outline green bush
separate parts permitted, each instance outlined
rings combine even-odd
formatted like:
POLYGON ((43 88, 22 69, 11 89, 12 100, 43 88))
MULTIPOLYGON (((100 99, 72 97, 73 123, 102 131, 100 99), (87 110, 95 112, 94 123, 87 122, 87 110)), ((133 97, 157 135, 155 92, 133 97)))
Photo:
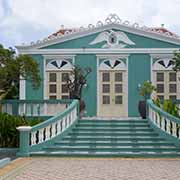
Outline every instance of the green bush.
POLYGON ((178 106, 174 103, 173 102, 172 100, 165 100, 161 103, 159 99, 157 98, 158 99, 154 100, 154 104, 161 108, 161 109, 174 116, 180 118, 179 111, 180 110, 178 106))
POLYGON ((19 132, 16 128, 19 126, 33 126, 43 121, 41 120, 43 119, 34 119, 30 120, 25 118, 26 117, 14 116, 4 113, 0 113, 0 145, 1 149, 3 147, 11 148, 9 147, 18 147, 19 145, 19 132))

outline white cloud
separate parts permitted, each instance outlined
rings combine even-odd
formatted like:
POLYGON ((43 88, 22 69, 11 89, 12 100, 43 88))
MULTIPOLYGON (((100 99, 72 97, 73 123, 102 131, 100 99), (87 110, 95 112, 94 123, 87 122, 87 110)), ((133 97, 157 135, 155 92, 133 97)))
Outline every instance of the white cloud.
POLYGON ((2 0, 0 0, 0 20, 3 18, 4 14, 3 4, 2 0))
MULTIPOLYGON (((47 36, 60 28, 63 23, 67 27, 75 27, 86 26, 90 23, 95 24, 99 20, 104 21, 108 14, 112 13, 116 13, 123 20, 128 20, 133 23, 133 22, 137 22, 142 25, 153 26, 159 26, 162 24, 176 32, 180 32, 180 23, 179 19, 180 13, 180 0, 175 0, 171 1, 167 0, 153 0, 149 1, 145 0, 125 0, 127 1, 121 0, 76 0, 65 0, 67 1, 59 0, 6 0, 7 3, 11 13, 5 16, 1 22, 0 27, 1 32, 0 36, 0 40, 7 38, 8 44, 10 41, 14 44, 21 42, 33 40, 42 38, 43 36, 47 36)), ((2 17, 4 12, 3 5, 3 0, 0 0, 0 17, 2 17)))

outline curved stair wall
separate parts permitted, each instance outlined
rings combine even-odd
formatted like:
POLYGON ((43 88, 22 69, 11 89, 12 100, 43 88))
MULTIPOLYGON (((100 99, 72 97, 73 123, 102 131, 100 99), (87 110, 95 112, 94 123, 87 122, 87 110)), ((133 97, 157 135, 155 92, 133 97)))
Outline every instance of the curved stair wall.
POLYGON ((156 129, 159 133, 172 141, 178 146, 180 146, 180 119, 164 111, 160 108, 154 104, 152 100, 147 100, 148 119, 152 127, 156 129))
POLYGON ((75 125, 79 118, 79 104, 78 100, 73 100, 71 104, 62 112, 47 120, 37 125, 32 127, 28 126, 21 126, 17 128, 20 132, 20 146, 19 151, 17 155, 20 156, 29 156, 29 153, 34 151, 41 150, 44 145, 50 145, 58 136, 58 138, 68 132, 68 130, 72 128, 75 125))

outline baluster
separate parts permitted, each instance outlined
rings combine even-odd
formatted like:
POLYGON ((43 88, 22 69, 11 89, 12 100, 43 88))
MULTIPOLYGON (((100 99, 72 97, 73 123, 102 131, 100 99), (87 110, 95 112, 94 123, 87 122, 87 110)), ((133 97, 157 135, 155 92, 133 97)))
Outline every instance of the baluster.
POLYGON ((176 137, 177 137, 176 130, 176 123, 174 122, 172 122, 172 135, 176 137))
POLYGON ((66 124, 66 117, 63 118, 62 127, 62 131, 64 131, 66 124))
POLYGON ((166 119, 167 125, 167 130, 166 131, 170 134, 171 134, 170 131, 171 127, 170 124, 170 120, 166 119))
POLYGON ((46 127, 45 138, 45 140, 49 140, 50 138, 50 125, 46 127))
POLYGON ((52 136, 50 137, 54 137, 56 134, 56 123, 53 123, 52 126, 52 136))
POLYGON ((63 117, 62 122, 62 131, 64 131, 65 127, 65 117, 63 117))
POLYGON ((36 144, 36 135, 37 131, 33 131, 35 132, 31 132, 31 146, 36 144))
POLYGON ((68 127, 71 123, 72 117, 72 111, 71 111, 69 116, 68 125, 68 127))
POLYGON ((39 141, 38 143, 42 143, 44 139, 43 137, 44 133, 43 134, 44 130, 45 129, 40 129, 39 132, 39 139, 38 137, 39 141))
POLYGON ((61 121, 59 120, 57 124, 57 133, 58 135, 61 131, 61 121))
POLYGON ((162 117, 161 122, 161 129, 165 131, 165 121, 164 117, 162 117))
POLYGON ((77 117, 77 109, 76 106, 74 110, 73 113, 74 111, 73 116, 73 121, 75 121, 77 117))

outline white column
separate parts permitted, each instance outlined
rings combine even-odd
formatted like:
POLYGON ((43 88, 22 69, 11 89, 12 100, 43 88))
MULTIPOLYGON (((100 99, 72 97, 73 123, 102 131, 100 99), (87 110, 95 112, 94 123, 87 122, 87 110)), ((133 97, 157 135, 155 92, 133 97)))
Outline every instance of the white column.
POLYGON ((19 96, 20 100, 24 100, 26 97, 26 83, 24 79, 23 80, 22 76, 20 76, 20 87, 19 96))

